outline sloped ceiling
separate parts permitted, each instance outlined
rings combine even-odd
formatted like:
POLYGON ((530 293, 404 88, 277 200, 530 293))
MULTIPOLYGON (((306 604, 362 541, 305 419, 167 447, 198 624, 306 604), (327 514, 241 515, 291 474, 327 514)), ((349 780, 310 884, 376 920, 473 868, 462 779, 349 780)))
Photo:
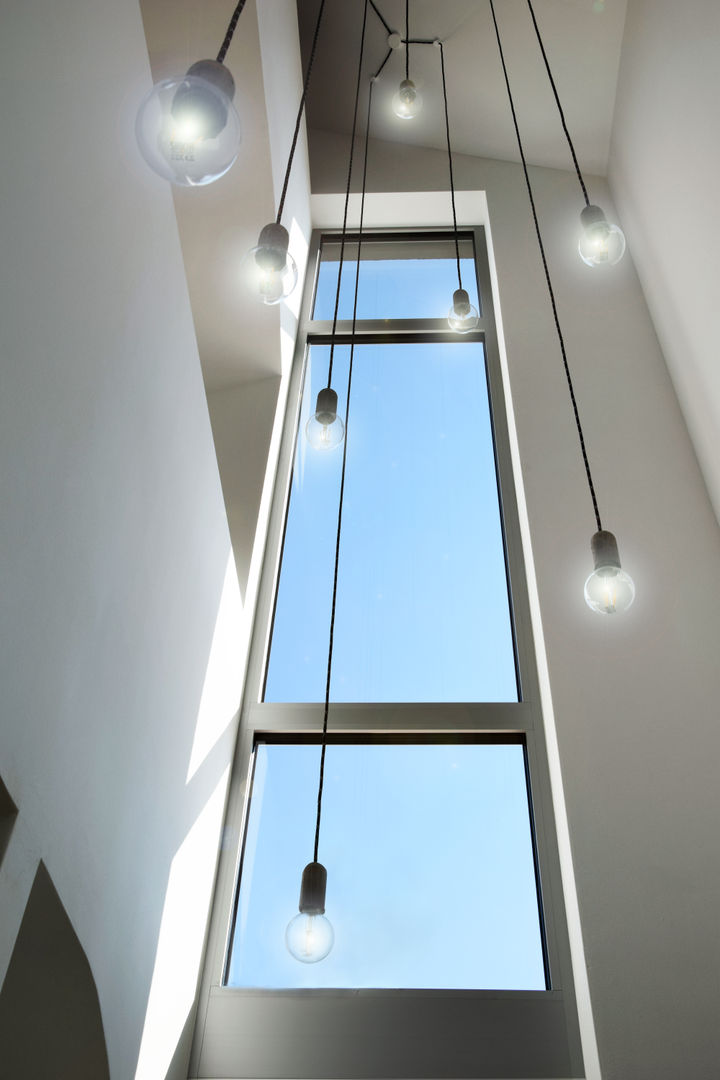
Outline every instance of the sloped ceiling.
MULTIPOLYGON (((535 11, 582 168, 594 174, 606 174, 616 87, 627 0, 534 0, 535 11)), ((409 0, 410 38, 441 39, 444 47, 453 151, 465 154, 519 161, 488 0, 409 0)), ((528 160, 535 164, 558 168, 573 167, 535 35, 527 0, 494 0, 528 160)), ((364 4, 361 0, 327 0, 313 73, 307 121, 311 127, 337 132, 350 132, 364 4)), ((371 129, 375 137, 445 149, 439 51, 429 45, 416 45, 410 51, 410 76, 424 95, 423 112, 413 121, 397 121, 389 104, 405 71, 405 53, 402 47, 389 58, 377 89, 371 129)), ((388 34, 380 15, 391 29, 405 34, 405 0, 376 0, 368 12, 364 72, 368 76, 379 68, 388 50, 388 34)), ((319 1, 297 0, 304 66, 308 60, 319 1)))

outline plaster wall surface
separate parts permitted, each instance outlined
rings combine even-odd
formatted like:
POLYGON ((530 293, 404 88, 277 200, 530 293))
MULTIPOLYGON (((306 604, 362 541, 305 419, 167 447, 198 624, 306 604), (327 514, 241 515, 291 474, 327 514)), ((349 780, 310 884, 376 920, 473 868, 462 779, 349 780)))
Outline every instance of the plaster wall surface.
POLYGON ((720 38, 720 10, 714 0, 688 0, 680 6, 667 0, 629 0, 617 92, 609 164, 609 182, 668 365, 718 518, 720 514, 720 466, 717 449, 720 438, 720 367, 717 361, 717 302, 720 274, 713 236, 717 205, 717 177, 720 166, 720 145, 717 138, 717 102, 720 97, 720 67, 717 61, 720 38))
MULTIPOLYGON (((215 865, 238 687, 209 696, 209 669, 220 683, 227 672, 222 658, 209 666, 220 630, 231 639, 240 616, 227 527, 170 191, 141 161, 134 139, 134 110, 151 83, 139 9, 131 0, 76 0, 62 5, 33 0, 4 6, 1 49, 3 145, 11 148, 2 168, 0 469, 0 580, 2 584, 2 775, 20 813, 0 872, 0 977, 4 975, 38 861, 45 863, 89 960, 99 995, 112 1078, 163 1077, 191 1010, 215 865), (182 885, 182 949, 174 954, 166 930, 173 883, 182 885), (164 960, 170 962, 171 992, 156 999, 150 1027, 145 1012, 164 960), (199 722, 205 724, 206 743, 198 743, 199 722)), ((31 1014, 26 1038, 38 1038, 31 1014)))
MULTIPOLYGON (((581 587, 591 568, 590 540, 595 524, 521 169, 516 164, 456 156, 456 187, 486 191, 502 318, 561 763, 591 997, 603 1080, 675 1080, 682 1075, 707 1080, 717 1075, 720 1041, 715 1021, 720 947, 716 931, 720 870, 715 831, 720 801, 714 767, 720 751, 717 706, 720 682, 715 646, 720 636, 720 536, 703 479, 631 258, 600 278, 577 258, 578 185, 573 174, 536 167, 530 170, 604 525, 617 534, 622 562, 636 581, 637 601, 624 617, 602 619, 585 606, 581 587)), ((371 141, 368 169, 370 191, 447 190, 447 157, 439 152, 371 141)), ((343 191, 349 140, 329 133, 310 132, 313 193, 343 191)), ((612 214, 611 196, 604 180, 588 176, 591 196, 612 214)))

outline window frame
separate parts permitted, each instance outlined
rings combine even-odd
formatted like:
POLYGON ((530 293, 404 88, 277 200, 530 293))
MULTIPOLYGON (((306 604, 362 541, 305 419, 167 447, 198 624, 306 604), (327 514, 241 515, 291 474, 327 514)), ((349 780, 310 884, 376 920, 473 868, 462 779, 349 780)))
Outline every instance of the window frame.
MULTIPOLYGON (((584 1071, 536 663, 485 234, 482 226, 460 229, 461 238, 472 240, 482 313, 476 332, 458 338, 443 320, 363 320, 356 323, 355 342, 411 340, 480 341, 484 344, 491 424, 515 650, 519 701, 506 703, 330 704, 329 728, 338 735, 391 733, 406 736, 510 734, 524 739, 548 989, 537 991, 450 990, 236 989, 225 985, 246 822, 255 740, 317 736, 322 726, 323 704, 265 703, 262 699, 282 555, 308 346, 330 340, 332 322, 311 319, 323 238, 336 239, 339 229, 313 231, 255 618, 208 945, 190 1075, 254 1077, 462 1077, 582 1077, 584 1071), (307 1056, 299 1062, 296 1041, 273 1033, 301 1029, 307 1056), (368 1047, 367 1030, 387 1032, 380 1046, 368 1047), (442 1055, 433 1061, 433 1046, 442 1046, 442 1055)), ((362 238, 403 241, 427 237, 451 239, 453 232, 443 229, 369 229, 362 238)), ((350 340, 352 322, 338 320, 336 341, 350 340)))

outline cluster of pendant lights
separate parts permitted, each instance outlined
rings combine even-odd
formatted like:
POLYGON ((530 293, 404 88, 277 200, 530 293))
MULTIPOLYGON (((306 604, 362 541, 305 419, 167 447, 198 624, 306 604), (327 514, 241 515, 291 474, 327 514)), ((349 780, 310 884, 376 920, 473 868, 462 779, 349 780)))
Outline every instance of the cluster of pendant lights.
MULTIPOLYGON (((237 156, 242 138, 241 123, 233 103, 235 82, 224 60, 246 0, 238 0, 217 58, 192 63, 186 74, 157 83, 142 102, 136 120, 136 136, 145 161, 158 175, 179 186, 209 185, 229 171, 237 156)), ((635 593, 633 582, 621 566, 615 536, 602 527, 559 321, 495 13, 494 0, 489 0, 512 114, 572 402, 597 526, 591 542, 594 569, 585 583, 585 600, 592 610, 609 614, 629 608, 635 593)), ((243 274, 260 301, 274 305, 290 295, 298 280, 297 266, 289 251, 289 237, 281 219, 325 3, 321 0, 277 217, 261 229, 257 245, 243 259, 243 274)), ((441 41, 409 38, 409 0, 405 2, 405 36, 392 32, 373 2, 372 7, 388 32, 388 54, 370 84, 367 126, 369 130, 372 88, 393 52, 405 47, 405 74, 391 102, 398 119, 411 122, 422 110, 422 96, 410 76, 410 45, 434 45, 440 52, 458 286, 453 295, 447 322, 452 330, 463 335, 477 328, 479 316, 462 284, 443 46, 441 41)), ((295 959, 311 964, 328 956, 334 941, 333 928, 325 916, 326 869, 317 861, 332 654, 332 643, 329 654, 314 857, 303 872, 298 914, 288 923, 286 946, 295 959)), ((527 2, 584 199, 578 248, 582 261, 592 268, 616 265, 625 252, 625 238, 618 226, 609 222, 601 208, 590 203, 532 6, 532 0, 527 2)), ((365 0, 359 65, 328 384, 318 395, 315 412, 306 425, 306 438, 316 450, 331 450, 344 442, 345 426, 338 413, 338 397, 331 385, 332 357, 339 299, 368 4, 365 0)), ((368 139, 366 129, 365 162, 357 259, 353 339, 356 314, 368 139)), ((334 623, 336 584, 331 617, 334 623)), ((342 510, 341 496, 337 551, 342 510)))

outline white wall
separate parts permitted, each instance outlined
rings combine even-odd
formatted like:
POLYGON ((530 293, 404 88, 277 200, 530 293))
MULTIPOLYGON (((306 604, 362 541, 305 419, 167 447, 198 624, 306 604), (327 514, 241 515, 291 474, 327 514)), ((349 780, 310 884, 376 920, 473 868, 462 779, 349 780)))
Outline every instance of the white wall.
MULTIPOLYGON (((2 775, 21 813, 0 873, 2 976, 38 859, 44 859, 89 959, 99 992, 113 1078, 133 1077, 144 1030, 141 1076, 163 1078, 192 1005, 217 848, 237 697, 236 657, 226 650, 239 622, 237 583, 229 569, 230 547, 170 192, 143 164, 133 142, 134 112, 151 81, 139 10, 134 0, 31 0, 4 6, 2 35, 3 165, 0 440, 0 573, 2 600, 2 775), (145 1024, 151 982, 156 990, 145 1024)), ((28 1038, 37 1038, 30 1016, 28 1038)))
POLYGON ((629 0, 618 84, 609 165, 609 181, 686 420, 719 519, 720 515, 720 465, 717 449, 720 438, 720 369, 717 344, 717 302, 720 278, 715 239, 717 210, 717 177, 720 170, 720 144, 717 137, 718 105, 720 98, 720 9, 714 0, 686 0, 681 5, 667 0, 629 0))
MULTIPOLYGON (((638 599, 626 616, 605 619, 590 612, 582 598, 583 581, 591 569, 589 544, 595 525, 521 170, 514 164, 456 156, 457 188, 486 190, 499 285, 500 300, 567 809, 593 1011, 603 1080, 675 1080, 682 1076, 708 1080, 717 1074, 720 1037, 715 1019, 720 948, 716 922, 720 901, 720 859, 716 837, 720 796, 715 774, 720 748, 717 708, 720 692, 717 643, 720 638, 720 534, 631 259, 603 277, 577 258, 578 188, 573 174, 538 168, 531 171, 604 525, 617 534, 622 562, 635 579, 638 599)), ((437 152, 371 141, 368 183, 372 191, 447 189, 447 158, 437 152)), ((333 192, 344 189, 348 139, 311 132, 312 191, 333 192)), ((589 176, 591 197, 614 213, 606 183, 589 176)))

